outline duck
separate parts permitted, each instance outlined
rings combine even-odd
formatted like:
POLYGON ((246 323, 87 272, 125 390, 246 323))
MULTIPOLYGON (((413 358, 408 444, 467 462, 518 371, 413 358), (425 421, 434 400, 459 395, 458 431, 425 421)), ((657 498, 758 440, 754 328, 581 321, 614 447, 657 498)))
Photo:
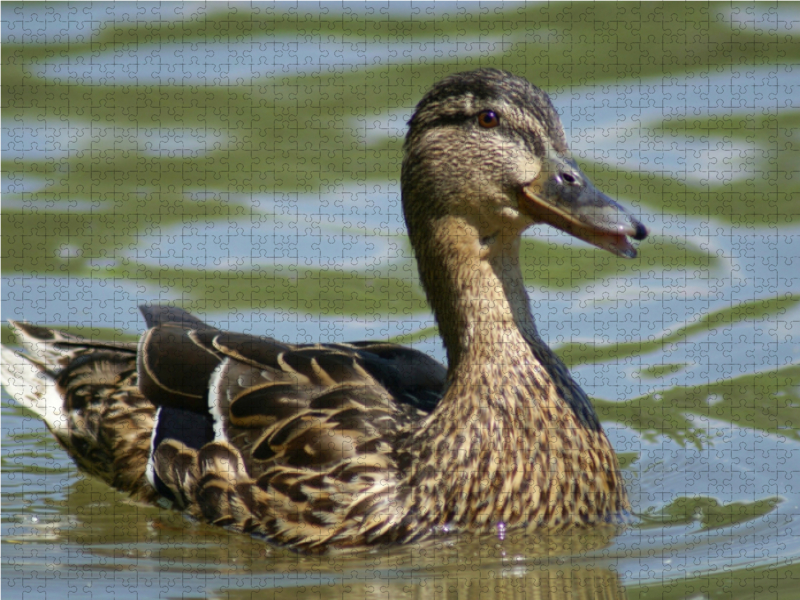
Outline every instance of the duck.
POLYGON ((2 383, 15 400, 40 417, 81 470, 142 501, 183 511, 193 518, 302 552, 315 553, 417 542, 439 535, 495 532, 515 529, 554 531, 624 522, 631 510, 619 462, 589 398, 537 331, 521 270, 520 247, 523 232, 535 224, 547 224, 624 259, 637 257, 633 241, 645 240, 649 231, 631 212, 597 189, 573 159, 557 112, 547 94, 523 78, 501 70, 485 68, 445 76, 422 97, 408 123, 401 172, 402 206, 420 277, 446 351, 447 367, 417 349, 381 340, 302 345, 219 329, 172 305, 140 306, 147 328, 137 343, 93 340, 33 324, 12 321, 23 351, 2 348, 2 383))

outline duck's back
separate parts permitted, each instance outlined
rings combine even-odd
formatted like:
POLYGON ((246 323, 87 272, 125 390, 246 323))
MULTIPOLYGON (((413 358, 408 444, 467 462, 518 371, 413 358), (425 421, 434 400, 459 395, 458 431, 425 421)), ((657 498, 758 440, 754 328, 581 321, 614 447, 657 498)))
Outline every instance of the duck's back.
POLYGON ((219 331, 179 309, 164 307, 142 308, 149 328, 137 345, 95 342, 24 324, 15 324, 32 359, 6 350, 3 369, 8 388, 19 401, 42 416, 82 469, 147 502, 165 498, 202 520, 308 550, 335 545, 360 545, 381 537, 394 525, 392 506, 401 476, 394 458, 398 433, 430 412, 442 395, 446 371, 442 365, 415 350, 393 344, 364 342, 329 345, 291 345, 269 338, 219 331))

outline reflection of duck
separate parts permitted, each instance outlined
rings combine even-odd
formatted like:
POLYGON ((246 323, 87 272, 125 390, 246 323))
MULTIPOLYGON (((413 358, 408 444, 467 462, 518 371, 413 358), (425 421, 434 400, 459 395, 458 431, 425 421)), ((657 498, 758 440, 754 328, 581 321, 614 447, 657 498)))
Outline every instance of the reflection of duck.
POLYGON ((585 394, 536 332, 519 266, 520 234, 533 223, 548 223, 621 256, 636 256, 627 236, 642 240, 647 230, 607 196, 596 190, 571 158, 558 117, 547 95, 521 78, 489 69, 453 75, 436 84, 420 102, 409 124, 402 174, 403 205, 424 288, 432 305, 448 353, 449 370, 415 350, 387 343, 297 345, 218 330, 173 307, 143 307, 148 328, 138 345, 90 341, 30 325, 15 324, 30 357, 4 350, 3 382, 20 403, 41 415, 81 468, 145 501, 167 500, 198 518, 307 551, 418 539, 442 530, 485 531, 521 525, 553 527, 611 521, 629 507, 617 459, 585 394))

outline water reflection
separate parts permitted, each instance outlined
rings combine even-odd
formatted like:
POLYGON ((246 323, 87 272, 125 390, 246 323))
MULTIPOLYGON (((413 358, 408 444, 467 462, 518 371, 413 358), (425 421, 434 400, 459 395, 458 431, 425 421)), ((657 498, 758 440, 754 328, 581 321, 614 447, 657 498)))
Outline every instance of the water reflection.
POLYGON ((307 72, 335 73, 378 64, 407 63, 421 58, 476 57, 503 53, 511 49, 514 40, 501 38, 473 43, 433 40, 400 41, 389 44, 370 44, 356 40, 328 41, 321 35, 291 36, 262 34, 258 40, 223 45, 196 41, 168 44, 139 44, 136 53, 116 50, 77 56, 75 63, 43 65, 32 74, 55 82, 77 81, 85 85, 250 85, 264 79, 307 72))
POLYGON ((136 305, 154 301, 182 302, 219 327, 303 342, 401 338, 443 361, 406 244, 396 180, 406 120, 421 90, 445 73, 484 64, 521 72, 552 93, 574 150, 601 188, 642 210, 653 233, 636 262, 614 263, 557 232, 537 227, 525 244, 526 277, 539 327, 593 398, 624 465, 640 523, 618 537, 547 546, 529 537, 451 540, 430 548, 410 548, 346 557, 305 558, 150 507, 141 507, 79 474, 44 428, 3 396, 3 592, 18 596, 46 590, 48 597, 110 592, 143 597, 475 597, 576 598, 737 596, 795 594, 800 537, 792 535, 800 504, 794 479, 800 444, 797 251, 798 137, 797 7, 792 5, 619 7, 599 18, 587 5, 495 5, 479 14, 455 4, 287 6, 265 16, 268 4, 217 8, 212 4, 4 4, 3 201, 3 317, 79 327, 84 335, 125 334, 142 329, 136 305), (258 29, 275 21, 281 32, 258 29))
MULTIPOLYGON (((606 84, 571 86, 565 90, 553 89, 548 91, 559 113, 573 152, 580 158, 630 171, 649 171, 665 177, 708 185, 720 185, 764 175, 759 159, 764 149, 751 141, 738 140, 709 128, 704 131, 682 131, 664 132, 659 126, 677 117, 701 120, 733 114, 751 115, 800 108, 800 71, 789 66, 773 66, 766 67, 731 67, 724 70, 688 73, 681 78, 657 76, 613 85, 606 84)), ((384 137, 403 138, 408 111, 389 111, 380 117, 357 117, 352 121, 365 131, 365 140, 373 143, 384 137)))

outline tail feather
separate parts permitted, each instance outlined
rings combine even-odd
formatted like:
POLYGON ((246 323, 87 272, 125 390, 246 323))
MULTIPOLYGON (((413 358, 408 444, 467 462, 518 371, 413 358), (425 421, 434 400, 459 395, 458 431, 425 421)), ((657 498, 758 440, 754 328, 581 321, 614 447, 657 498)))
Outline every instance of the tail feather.
POLYGON ((9 321, 27 354, 20 353, 1 346, 0 380, 10 395, 21 405, 37 414, 60 439, 69 434, 69 421, 63 398, 57 387, 58 374, 74 360, 81 355, 89 351, 88 340, 59 331, 16 321, 9 321))
POLYGON ((21 322, 9 321, 14 330, 21 344, 29 356, 29 360, 39 363, 43 367, 54 374, 67 365, 76 355, 76 348, 69 348, 64 344, 86 344, 88 340, 62 332, 21 322))
POLYGON ((100 478, 140 500, 155 501, 157 493, 146 480, 145 471, 150 452, 151 435, 155 425, 155 407, 138 391, 134 343, 95 342, 76 336, 24 323, 12 323, 27 354, 0 347, 0 380, 7 391, 21 405, 41 417, 82 470, 100 478))
POLYGON ((7 391, 19 404, 35 413, 44 420, 50 429, 60 438, 69 434, 68 419, 64 409, 64 401, 58 392, 53 374, 42 364, 29 357, 4 347, 0 347, 0 380, 7 391))

